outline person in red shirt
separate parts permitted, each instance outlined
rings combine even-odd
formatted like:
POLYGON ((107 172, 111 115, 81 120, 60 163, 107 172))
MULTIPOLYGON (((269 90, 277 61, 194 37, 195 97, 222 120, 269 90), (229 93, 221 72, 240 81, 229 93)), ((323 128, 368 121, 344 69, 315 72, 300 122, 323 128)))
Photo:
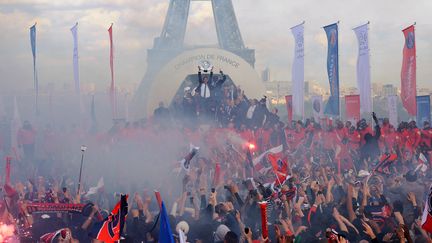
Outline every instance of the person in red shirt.
POLYGON ((36 133, 34 129, 32 127, 29 121, 24 121, 22 128, 18 131, 17 138, 18 146, 23 148, 25 158, 30 160, 33 159, 35 150, 35 143, 36 133))
POLYGON ((394 127, 391 125, 389 125, 387 132, 384 136, 383 134, 383 139, 384 143, 385 151, 389 153, 395 153, 399 151, 399 146, 401 142, 401 138, 399 134, 399 133, 396 132, 394 127))
POLYGON ((428 121, 425 121, 424 123, 423 130, 421 130, 421 134, 420 147, 422 152, 426 152, 432 150, 432 146, 431 148, 432 142, 432 130, 428 121))

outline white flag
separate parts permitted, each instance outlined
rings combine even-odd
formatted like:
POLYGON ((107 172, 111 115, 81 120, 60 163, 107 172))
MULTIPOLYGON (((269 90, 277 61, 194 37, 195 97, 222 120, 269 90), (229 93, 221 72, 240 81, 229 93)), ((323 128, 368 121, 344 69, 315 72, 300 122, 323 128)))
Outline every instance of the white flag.
POLYGON ((73 67, 75 86, 75 90, 78 95, 80 92, 80 87, 79 72, 79 68, 78 57, 79 59, 78 50, 78 23, 77 23, 69 30, 71 30, 73 38, 74 45, 73 52, 73 67))
POLYGON ((292 33, 294 37, 295 41, 294 57, 292 69, 292 80, 293 84, 292 88, 293 100, 293 111, 296 116, 303 118, 304 116, 304 22, 300 24, 291 28, 292 33))
POLYGON ((322 96, 312 96, 311 100, 312 104, 313 115, 315 122, 319 122, 320 120, 323 116, 323 101, 322 96))
POLYGON ((398 119, 397 104, 398 96, 396 95, 389 95, 391 96, 387 96, 388 107, 389 117, 389 122, 396 128, 398 125, 398 119))
POLYGON ((360 98, 360 113, 368 113, 372 112, 371 90, 370 75, 369 45, 368 40, 368 28, 369 24, 368 23, 357 27, 353 29, 357 37, 359 47, 358 48, 357 71, 357 81, 359 90, 360 98))

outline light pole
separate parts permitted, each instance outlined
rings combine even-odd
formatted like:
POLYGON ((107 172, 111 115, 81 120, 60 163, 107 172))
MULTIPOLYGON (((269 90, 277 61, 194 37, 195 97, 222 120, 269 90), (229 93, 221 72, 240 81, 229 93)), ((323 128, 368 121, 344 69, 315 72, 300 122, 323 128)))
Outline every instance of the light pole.
POLYGON ((80 193, 81 185, 82 175, 82 171, 84 158, 84 154, 87 148, 85 145, 82 145, 81 148, 82 155, 81 158, 81 162, 79 175, 78 188, 77 195, 81 194, 80 193))

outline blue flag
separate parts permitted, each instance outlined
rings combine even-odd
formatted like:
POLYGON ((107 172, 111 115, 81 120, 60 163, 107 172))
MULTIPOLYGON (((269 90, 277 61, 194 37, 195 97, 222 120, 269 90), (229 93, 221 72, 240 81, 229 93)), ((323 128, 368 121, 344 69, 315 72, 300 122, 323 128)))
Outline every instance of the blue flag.
POLYGON ((328 42, 327 69, 330 87, 330 96, 327 104, 325 108, 324 113, 330 115, 339 116, 340 113, 339 108, 340 107, 339 102, 339 73, 338 66, 339 68, 338 55, 338 24, 336 23, 324 27, 327 36, 328 42))
POLYGON ((431 113, 430 104, 430 96, 426 95, 424 96, 418 96, 416 97, 417 109, 417 125, 420 127, 422 127, 424 122, 426 121, 430 122, 430 111, 431 113))
POLYGON ((159 239, 159 243, 174 243, 173 233, 172 233, 168 215, 165 206, 163 202, 162 203, 160 215, 160 224, 159 239))

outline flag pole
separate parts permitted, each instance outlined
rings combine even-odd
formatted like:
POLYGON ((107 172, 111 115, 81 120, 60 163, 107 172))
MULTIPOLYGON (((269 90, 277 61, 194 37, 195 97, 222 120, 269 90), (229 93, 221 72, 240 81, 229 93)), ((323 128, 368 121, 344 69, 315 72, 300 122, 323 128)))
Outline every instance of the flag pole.
POLYGON ((82 155, 81 158, 81 162, 79 176, 78 186, 77 195, 80 195, 81 184, 82 178, 82 171, 84 158, 84 154, 87 148, 85 145, 82 145, 81 148, 82 155))

